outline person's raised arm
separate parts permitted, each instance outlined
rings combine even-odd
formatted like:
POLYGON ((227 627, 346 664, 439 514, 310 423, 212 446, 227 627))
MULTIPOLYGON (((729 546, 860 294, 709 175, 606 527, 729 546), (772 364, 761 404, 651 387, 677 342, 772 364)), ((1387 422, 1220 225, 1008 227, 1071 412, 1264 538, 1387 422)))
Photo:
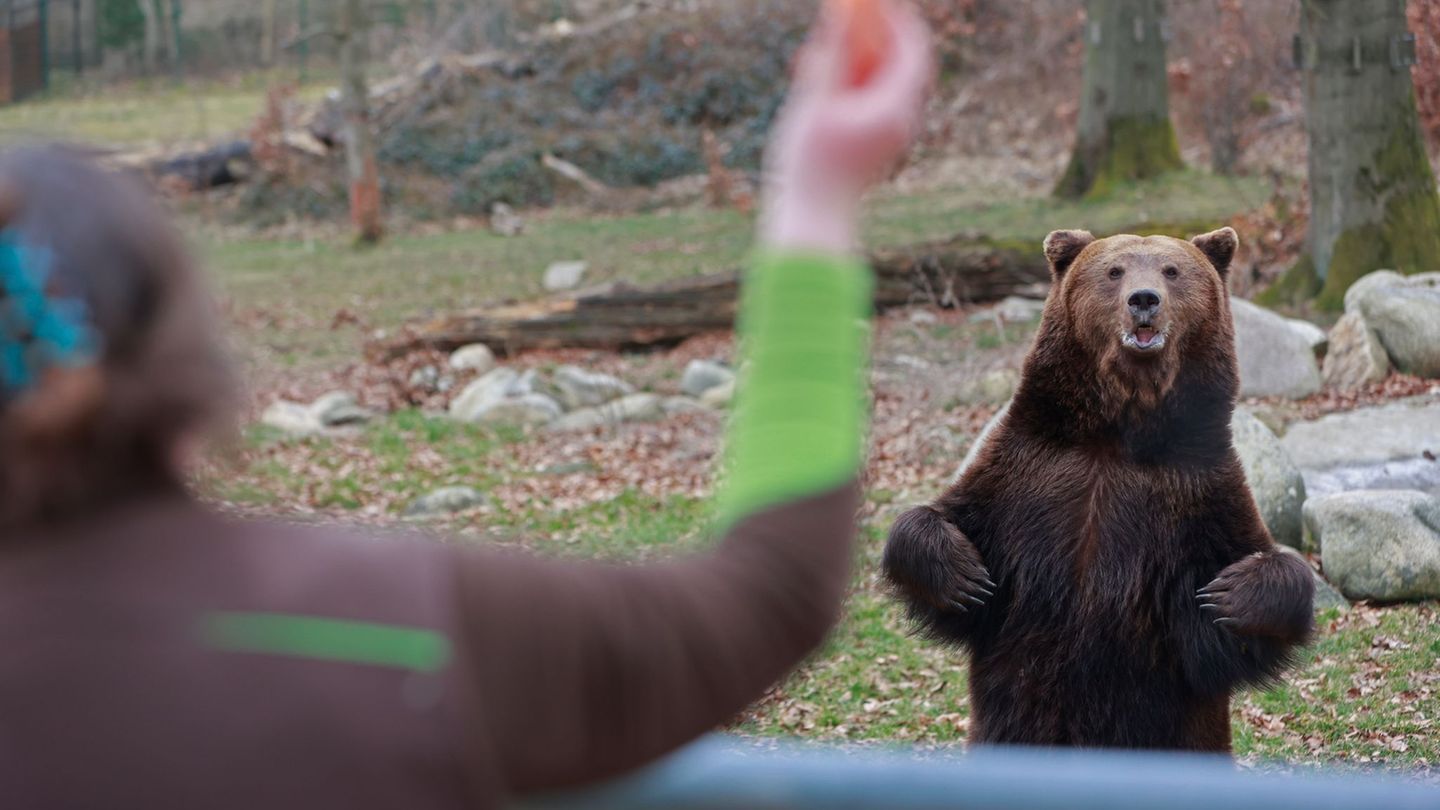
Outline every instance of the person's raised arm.
POLYGON ((717 504, 722 542, 708 555, 668 564, 630 567, 572 564, 480 554, 461 560, 463 687, 469 697, 466 715, 481 755, 499 763, 498 778, 514 795, 572 786, 635 768, 727 720, 784 675, 823 640, 839 611, 847 582, 866 418, 865 375, 872 282, 869 270, 855 256, 858 211, 863 190, 895 164, 915 133, 932 71, 928 30, 907 7, 885 5, 884 18, 892 33, 886 58, 862 87, 847 81, 843 32, 835 22, 824 23, 803 52, 793 89, 770 148, 758 252, 744 283, 739 316, 741 375, 717 504))

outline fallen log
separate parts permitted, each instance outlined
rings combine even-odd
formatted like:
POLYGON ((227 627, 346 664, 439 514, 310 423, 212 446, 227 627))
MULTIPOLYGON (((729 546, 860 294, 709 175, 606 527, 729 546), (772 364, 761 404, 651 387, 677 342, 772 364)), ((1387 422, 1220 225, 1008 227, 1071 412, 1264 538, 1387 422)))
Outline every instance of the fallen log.
MULTIPOLYGON (((376 361, 386 361, 424 348, 450 351, 468 344, 484 343, 500 355, 535 349, 563 348, 634 349, 673 345, 698 334, 733 327, 739 284, 738 273, 725 272, 643 286, 620 283, 531 302, 503 304, 440 317, 406 327, 398 337, 373 343, 366 352, 376 361)), ((943 241, 875 252, 870 259, 877 275, 875 302, 878 309, 914 304, 954 307, 967 302, 993 301, 1015 293, 1041 294, 1050 275, 1039 246, 1024 242, 1002 242, 974 236, 960 236, 943 241)))

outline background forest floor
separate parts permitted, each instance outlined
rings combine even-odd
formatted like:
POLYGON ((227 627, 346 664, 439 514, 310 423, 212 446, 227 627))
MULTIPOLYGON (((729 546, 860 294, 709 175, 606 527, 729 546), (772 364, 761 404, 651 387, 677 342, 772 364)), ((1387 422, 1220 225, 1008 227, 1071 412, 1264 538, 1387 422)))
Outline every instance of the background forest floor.
MULTIPOLYGON (((465 484, 486 494, 481 505, 426 527, 465 542, 516 543, 547 554, 645 561, 697 547, 703 542, 722 414, 706 412, 570 435, 482 429, 414 409, 397 411, 348 434, 294 440, 257 426, 247 431, 235 461, 213 464, 199 483, 207 496, 235 511, 383 527, 400 525, 406 504, 436 487, 465 484)), ((302 400, 354 378, 364 340, 409 318, 501 298, 537 296, 544 268, 553 260, 586 259, 594 280, 648 281, 739 266, 748 248, 752 222, 738 213, 688 210, 618 217, 556 212, 532 218, 524 235, 507 239, 474 229, 396 236, 374 250, 357 251, 337 235, 273 240, 202 227, 197 247, 220 284, 260 405, 279 392, 302 400)), ((872 380, 876 403, 861 544, 846 619, 822 652, 734 724, 744 734, 955 745, 965 738, 968 714, 963 657, 911 636, 875 578, 885 530, 898 511, 937 494, 994 406, 966 403, 964 384, 987 370, 1018 367, 1035 325, 1007 325, 919 306, 880 319, 872 380)), ((1440 766, 1440 617, 1434 604, 1387 607, 1362 606, 1321 616, 1321 637, 1279 686, 1237 699, 1233 719, 1237 751, 1248 760, 1373 763, 1426 770, 1440 766)), ((895 245, 972 230, 1035 243, 1051 228, 1083 226, 1102 232, 1145 222, 1221 223, 1267 202, 1266 183, 1181 174, 1092 203, 1057 203, 1047 199, 989 200, 981 188, 878 197, 868 229, 872 243, 895 245)), ((617 374, 644 390, 673 394, 686 361, 699 357, 730 359, 733 349, 728 333, 698 337, 672 350, 630 355, 584 351, 531 353, 506 364, 545 371, 563 361, 617 374)))

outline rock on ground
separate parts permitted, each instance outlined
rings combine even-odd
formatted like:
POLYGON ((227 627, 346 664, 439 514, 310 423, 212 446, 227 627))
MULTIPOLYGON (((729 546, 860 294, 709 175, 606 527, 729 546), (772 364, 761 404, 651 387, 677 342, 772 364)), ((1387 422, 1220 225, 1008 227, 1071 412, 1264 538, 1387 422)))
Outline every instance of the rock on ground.
POLYGON ((1302 507, 1307 495, 1302 474, 1273 432, 1245 408, 1237 408, 1231 420, 1235 448, 1244 468, 1247 482, 1267 528, 1278 544, 1300 549, 1303 540, 1302 507))
POLYGON ((435 490, 415 500, 404 511, 403 516, 409 518, 420 518, 452 514, 479 506, 486 502, 486 496, 473 488, 462 486, 453 486, 435 490))
POLYGON ((588 263, 583 261, 565 261, 553 263, 546 269, 543 278, 543 286, 547 291, 556 292, 574 289, 580 285, 588 269, 588 263))
POLYGON ((491 349, 483 344, 471 344, 457 350, 450 355, 449 362, 451 369, 459 371, 473 371, 482 375, 491 372, 496 366, 496 359, 491 349))
POLYGON ((709 360, 697 359, 691 361, 684 370, 681 382, 681 389, 684 394, 697 398, 712 389, 735 380, 735 372, 723 364, 709 360))
POLYGON ((1310 500, 1305 507, 1305 525, 1319 547, 1326 575, 1348 598, 1400 601, 1440 598, 1440 498, 1416 491, 1368 491, 1342 493, 1310 500))
POLYGON ((1377 277, 1356 291, 1352 288, 1346 295, 1347 310, 1352 304, 1369 326, 1374 329, 1395 367, 1404 373, 1427 378, 1440 378, 1440 273, 1429 273, 1411 277, 1375 273, 1362 278, 1361 282, 1377 277))
POLYGON ((1388 376, 1390 369, 1389 357, 1377 334, 1366 323, 1360 313, 1346 313, 1333 327, 1322 369, 1323 382, 1328 387, 1343 390, 1352 390, 1383 380, 1388 376))
POLYGON ((1321 375, 1310 336, 1288 319, 1242 299, 1231 298, 1241 382, 1241 396, 1279 396, 1294 399, 1302 398, 1318 392, 1321 387, 1321 375))
POLYGON ((485 374, 462 389, 450 403, 449 412, 451 417, 464 421, 476 421, 478 415, 483 409, 508 397, 529 393, 525 385, 525 378, 513 369, 505 367, 498 367, 485 374))
POLYGON ((1431 457, 1440 456, 1440 397, 1423 396, 1379 406, 1332 414, 1310 422, 1298 422, 1290 426, 1281 442, 1304 476, 1309 497, 1362 489, 1413 489, 1440 494, 1440 464, 1431 457))
POLYGON ((560 405, 553 399, 543 394, 527 393, 490 403, 478 409, 468 421, 481 424, 516 427, 523 427, 547 425, 560 418, 564 412, 560 405))
POLYGON ((344 391, 334 391, 323 395, 310 405, 310 409, 319 423, 325 427, 337 427, 362 424, 372 420, 373 413, 359 405, 355 395, 344 391))
POLYGON ((718 385, 707 390, 700 396, 701 404, 711 408, 724 408, 730 405, 734 397, 736 386, 736 381, 732 379, 731 381, 718 385))
POLYGON ((661 418, 666 414, 663 401, 657 394, 639 393, 629 395, 605 404, 576 410, 556 420, 550 427, 555 430, 583 430, 629 422, 649 421, 661 418))
POLYGON ((277 400, 265 409, 260 418, 261 424, 280 431, 291 436, 307 436, 322 432, 323 427, 307 405, 284 400, 277 400))
POLYGON ((665 414, 695 413, 700 412, 709 412, 711 408, 707 407, 697 399, 685 396, 671 396, 661 400, 661 406, 665 414))
POLYGON ((517 236, 524 232, 525 224, 524 219, 509 205, 497 202, 492 206, 490 218, 490 227, 493 233, 501 236, 510 237, 517 236))
POLYGON ((374 418, 374 414, 360 405, 353 394, 343 391, 334 391, 323 395, 309 405, 278 399, 261 414, 261 423, 292 436, 307 436, 324 432, 328 429, 346 427, 364 424, 374 418))
POLYGON ((554 385, 561 403, 569 410, 601 405, 634 392, 634 386, 616 377, 600 373, 590 372, 572 365, 565 365, 556 370, 553 376, 554 385))

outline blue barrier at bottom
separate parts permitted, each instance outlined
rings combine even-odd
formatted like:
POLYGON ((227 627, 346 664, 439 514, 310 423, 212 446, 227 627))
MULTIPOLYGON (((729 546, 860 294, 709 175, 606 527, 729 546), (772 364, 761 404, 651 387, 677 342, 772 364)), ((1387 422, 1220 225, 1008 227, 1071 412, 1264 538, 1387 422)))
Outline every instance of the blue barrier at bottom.
POLYGON ((1188 754, 999 748, 981 749, 962 755, 788 744, 762 746, 723 737, 709 737, 627 778, 597 788, 525 804, 528 810, 676 810, 762 808, 769 810, 904 810, 952 808, 971 810, 1218 810, 1440 810, 1440 785, 1375 772, 1310 770, 1288 773, 1243 768, 1222 757, 1188 754))

